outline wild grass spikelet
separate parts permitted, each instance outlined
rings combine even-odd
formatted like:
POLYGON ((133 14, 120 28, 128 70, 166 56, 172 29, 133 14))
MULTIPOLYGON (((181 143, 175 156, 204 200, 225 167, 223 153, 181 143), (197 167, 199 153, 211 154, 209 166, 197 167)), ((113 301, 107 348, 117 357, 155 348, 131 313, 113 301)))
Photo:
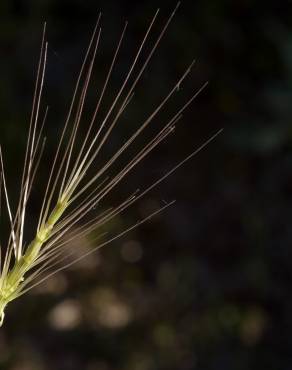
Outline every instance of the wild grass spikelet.
MULTIPOLYGON (((137 154, 112 176, 108 176, 108 171, 131 146, 178 90, 180 86, 191 70, 193 61, 169 92, 153 110, 135 132, 127 139, 107 162, 97 167, 97 158, 101 150, 105 146, 120 118, 132 99, 135 88, 144 72, 166 31, 176 11, 177 6, 161 30, 154 44, 143 61, 142 55, 150 33, 158 15, 158 10, 150 23, 121 86, 103 120, 96 120, 121 48, 127 26, 126 23, 119 39, 92 116, 88 123, 81 147, 76 146, 77 139, 80 135, 80 127, 83 116, 85 103, 101 35, 100 21, 99 17, 89 44, 76 84, 68 114, 59 139, 56 152, 51 164, 34 238, 27 246, 24 242, 27 206, 44 148, 43 134, 48 111, 41 118, 41 106, 47 59, 46 26, 44 29, 27 140, 19 198, 15 213, 11 209, 7 187, 2 147, 0 148, 0 198, 5 202, 10 225, 10 233, 7 243, 0 250, 0 324, 3 323, 5 309, 8 303, 25 293, 30 289, 58 271, 77 261, 80 257, 65 262, 70 253, 66 247, 74 240, 85 236, 112 219, 136 202, 214 139, 218 132, 181 162, 147 188, 130 195, 124 201, 100 214, 92 211, 113 191, 123 178, 173 131, 177 122, 181 117, 185 109, 190 105, 206 84, 196 91, 153 138, 146 142, 137 154), (142 65, 137 71, 138 61, 142 65), (92 176, 92 168, 96 172, 92 176)), ((93 248, 87 255, 120 237, 174 203, 170 202, 147 217, 93 248)))

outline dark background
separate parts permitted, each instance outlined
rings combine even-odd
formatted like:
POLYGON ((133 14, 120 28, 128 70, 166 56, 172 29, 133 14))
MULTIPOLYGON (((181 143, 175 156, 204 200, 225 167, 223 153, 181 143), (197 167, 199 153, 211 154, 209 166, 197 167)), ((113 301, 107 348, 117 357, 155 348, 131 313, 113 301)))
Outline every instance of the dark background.
MULTIPOLYGON (((291 343, 292 311, 291 289, 292 273, 291 219, 292 211, 291 183, 292 179, 292 5, 290 1, 212 0, 183 2, 137 89, 136 95, 120 126, 112 136, 108 147, 113 147, 123 141, 169 90, 193 58, 198 60, 191 74, 164 113, 173 112, 208 79, 209 85, 186 112, 174 135, 137 168, 106 201, 108 205, 159 177, 223 126, 225 130, 216 140, 134 207, 110 224, 108 228, 118 231, 146 215, 165 200, 178 200, 174 206, 124 238, 65 272, 59 274, 8 307, 5 324, 0 331, 0 369, 22 370, 63 369, 110 370, 202 370, 292 370, 292 347, 291 343)), ((151 38, 152 41, 174 7, 175 2, 85 1, 6 1, 2 0, 0 6, 0 134, 7 168, 8 186, 13 201, 18 188, 43 22, 47 21, 49 46, 46 85, 43 105, 50 104, 50 111, 46 134, 52 144, 46 148, 47 159, 53 156, 53 142, 57 137, 66 113, 79 67, 99 11, 103 11, 101 44, 94 76, 97 87, 101 82, 125 20, 129 20, 129 26, 119 62, 113 77, 110 93, 116 90, 149 22, 157 7, 161 5, 161 13, 151 38)), ((28 223, 35 221, 41 196, 36 189, 33 194, 28 223)), ((38 181, 41 186, 48 171, 48 162, 44 161, 40 169, 38 181)), ((33 233, 27 225, 27 238, 33 233)), ((94 85, 89 100, 95 97, 94 85)))

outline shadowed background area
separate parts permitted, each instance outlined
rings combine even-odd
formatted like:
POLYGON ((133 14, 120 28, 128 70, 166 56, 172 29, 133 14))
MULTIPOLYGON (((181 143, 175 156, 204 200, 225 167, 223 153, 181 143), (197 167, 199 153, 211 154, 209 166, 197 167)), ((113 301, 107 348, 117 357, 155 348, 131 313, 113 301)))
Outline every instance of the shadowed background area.
MULTIPOLYGON (((67 270, 56 275, 8 307, 6 321, 0 332, 0 369, 19 370, 74 369, 99 370, 288 370, 292 369, 291 318, 292 245, 291 225, 292 203, 292 34, 290 1, 199 0, 183 2, 136 90, 134 98, 108 143, 107 151, 114 152, 169 91, 194 57, 196 62, 191 74, 153 125, 160 125, 208 80, 209 84, 185 113, 174 134, 156 150, 106 199, 105 206, 111 206, 139 187, 143 188, 162 175, 222 127, 224 131, 216 140, 136 205, 106 226, 106 231, 117 232, 174 198, 176 204, 135 231, 67 270)), ((47 20, 48 66, 43 104, 50 106, 46 132, 48 139, 45 156, 32 194, 32 201, 26 225, 26 241, 32 236, 42 197, 38 189, 43 189, 58 136, 68 109, 78 71, 99 11, 103 11, 101 40, 88 101, 89 112, 94 104, 125 20, 130 23, 104 106, 105 110, 119 86, 156 8, 161 5, 161 12, 151 37, 152 42, 175 6, 174 2, 139 1, 62 1, 52 0, 8 1, 2 0, 0 6, 0 136, 7 170, 8 188, 14 204, 19 184, 43 22, 47 20)), ((90 248, 90 239, 71 247, 83 253, 90 248)))

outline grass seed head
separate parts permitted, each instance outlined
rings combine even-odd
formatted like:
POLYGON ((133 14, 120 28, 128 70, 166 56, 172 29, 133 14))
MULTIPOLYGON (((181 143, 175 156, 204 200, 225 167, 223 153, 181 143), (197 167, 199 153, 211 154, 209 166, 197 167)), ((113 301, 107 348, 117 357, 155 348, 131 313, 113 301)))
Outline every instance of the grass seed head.
POLYGON ((171 90, 149 114, 136 130, 104 164, 96 166, 101 150, 106 146, 115 128, 131 101, 136 87, 159 45, 177 9, 178 4, 158 34, 154 44, 145 57, 143 53, 154 25, 157 21, 159 10, 155 13, 136 52, 120 87, 103 119, 96 120, 104 98, 108 90, 112 73, 116 65, 125 36, 127 25, 126 23, 119 38, 93 113, 88 122, 81 146, 76 144, 81 135, 80 125, 84 115, 84 110, 101 36, 100 15, 95 27, 78 76, 71 103, 51 165, 33 240, 26 247, 24 242, 27 208, 38 167, 41 161, 45 140, 43 136, 48 110, 41 117, 41 106, 46 70, 48 45, 46 41, 46 24, 44 28, 28 132, 18 204, 14 213, 11 209, 7 188, 3 155, 0 147, 0 201, 5 202, 10 224, 10 234, 5 249, 1 245, 0 256, 0 325, 2 325, 7 304, 43 281, 61 269, 65 268, 98 249, 121 237, 174 203, 168 203, 145 218, 130 226, 116 235, 100 243, 83 256, 72 259, 72 252, 67 248, 73 240, 84 237, 105 224, 134 204, 196 154, 218 135, 219 131, 183 160, 151 185, 132 194, 119 204, 98 214, 92 213, 119 184, 149 153, 170 135, 184 112, 206 85, 206 83, 190 97, 151 139, 145 142, 138 152, 124 165, 111 176, 109 172, 124 154, 130 152, 132 144, 143 134, 146 129, 168 103, 171 97, 180 90, 181 85, 190 72, 194 63, 192 62, 174 84, 171 90))

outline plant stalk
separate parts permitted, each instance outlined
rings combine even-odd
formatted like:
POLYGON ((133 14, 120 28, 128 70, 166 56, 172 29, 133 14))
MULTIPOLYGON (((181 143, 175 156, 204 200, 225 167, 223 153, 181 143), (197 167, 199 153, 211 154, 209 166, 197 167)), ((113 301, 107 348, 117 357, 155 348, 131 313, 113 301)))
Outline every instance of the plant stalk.
POLYGON ((9 302, 17 298, 20 291, 21 283, 25 280, 25 275, 33 266, 39 256, 40 251, 45 242, 51 237, 53 228, 65 211, 68 206, 68 197, 64 198, 61 197, 57 204, 44 224, 40 228, 32 242, 28 246, 24 254, 15 264, 12 269, 8 272, 6 276, 2 277, 0 283, 0 327, 3 323, 5 314, 4 313, 6 307, 9 302))

